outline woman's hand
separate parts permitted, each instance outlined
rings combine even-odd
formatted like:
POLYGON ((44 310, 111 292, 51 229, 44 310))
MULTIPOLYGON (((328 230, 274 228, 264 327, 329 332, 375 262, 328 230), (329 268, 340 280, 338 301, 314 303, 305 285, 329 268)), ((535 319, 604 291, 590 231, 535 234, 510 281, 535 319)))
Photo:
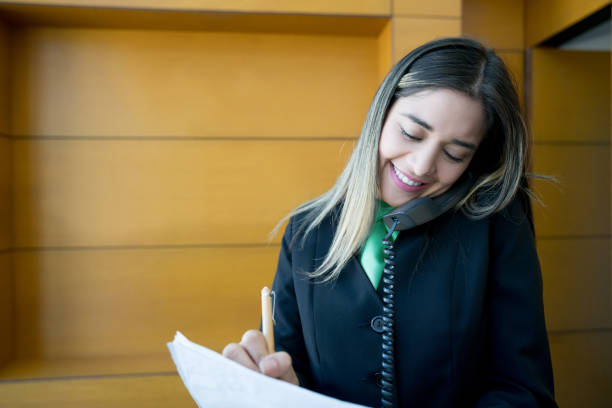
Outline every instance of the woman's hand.
POLYGON ((296 385, 300 385, 293 367, 291 358, 287 352, 277 352, 268 354, 266 341, 262 333, 256 330, 248 330, 243 336, 240 343, 231 343, 226 346, 222 352, 223 356, 232 360, 246 367, 271 377, 283 380, 296 385))

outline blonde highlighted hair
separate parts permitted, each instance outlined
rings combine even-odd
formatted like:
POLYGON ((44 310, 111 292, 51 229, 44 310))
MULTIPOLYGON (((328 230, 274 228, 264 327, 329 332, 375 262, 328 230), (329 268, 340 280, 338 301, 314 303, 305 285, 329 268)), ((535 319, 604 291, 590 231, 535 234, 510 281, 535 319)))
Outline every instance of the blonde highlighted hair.
POLYGON ((523 185, 526 189, 525 170, 529 155, 529 140, 514 84, 504 63, 492 50, 471 39, 463 38, 445 38, 428 43, 412 51, 396 64, 387 75, 378 89, 371 104, 356 146, 347 164, 332 188, 320 196, 299 206, 282 220, 301 215, 295 236, 301 236, 301 243, 334 210, 339 207, 338 225, 328 252, 316 270, 307 272, 308 276, 319 281, 327 281, 336 279, 350 258, 361 249, 369 234, 374 221, 379 184, 378 145, 382 128, 388 109, 394 100, 426 89, 445 88, 459 91, 481 101, 485 114, 485 135, 467 170, 475 177, 475 184, 457 206, 469 217, 475 219, 486 217, 508 205, 523 185))

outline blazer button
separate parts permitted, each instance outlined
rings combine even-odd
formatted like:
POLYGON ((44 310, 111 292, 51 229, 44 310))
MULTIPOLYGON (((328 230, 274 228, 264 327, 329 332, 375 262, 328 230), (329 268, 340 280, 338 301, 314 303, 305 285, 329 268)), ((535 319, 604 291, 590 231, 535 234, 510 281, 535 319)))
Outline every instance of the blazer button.
POLYGON ((380 333, 384 332, 383 316, 375 316, 371 321, 371 327, 376 333, 380 333))
POLYGON ((383 376, 382 372, 376 372, 374 373, 375 381, 377 386, 382 389, 383 385, 382 383, 383 377, 383 376))

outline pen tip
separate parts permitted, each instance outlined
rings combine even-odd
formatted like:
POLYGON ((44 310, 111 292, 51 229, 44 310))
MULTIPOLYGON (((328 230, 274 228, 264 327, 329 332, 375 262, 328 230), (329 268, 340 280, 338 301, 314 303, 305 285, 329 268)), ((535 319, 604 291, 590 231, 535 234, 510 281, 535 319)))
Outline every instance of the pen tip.
POLYGON ((270 290, 266 285, 262 290, 261 292, 262 296, 265 296, 270 295, 270 290))

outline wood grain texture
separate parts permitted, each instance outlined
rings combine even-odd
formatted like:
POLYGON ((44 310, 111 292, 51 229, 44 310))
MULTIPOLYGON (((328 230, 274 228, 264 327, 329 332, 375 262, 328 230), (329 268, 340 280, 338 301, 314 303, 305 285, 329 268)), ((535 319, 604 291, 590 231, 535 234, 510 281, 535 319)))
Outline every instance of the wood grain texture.
POLYGON ((589 141, 608 142, 610 138, 610 53, 560 50, 539 48, 532 51, 532 95, 531 112, 533 132, 535 141, 549 140, 562 141, 589 141))
POLYGON ((11 140, 5 137, 0 137, 0 250, 4 250, 10 248, 12 244, 12 193, 12 144, 11 140))
POLYGON ((459 36, 461 33, 461 18, 428 18, 394 17, 392 30, 393 34, 393 59, 395 63, 415 48, 429 41, 439 38, 453 36, 459 36))
MULTIPOLYGON (((166 342, 171 340, 178 329, 195 342, 219 351, 229 342, 239 341, 244 331, 258 328, 260 320, 260 289, 271 285, 280 248, 272 246, 237 248, 189 248, 77 251, 52 251, 16 252, 14 257, 16 317, 16 358, 62 359, 116 357, 120 356, 143 357, 154 355, 167 356, 166 342)), ((138 366, 131 369, 139 372, 138 366)))
POLYGON ((601 330, 603 331, 583 332, 579 331, 565 334, 554 334, 549 335, 555 380, 555 394, 557 402, 560 407, 581 407, 606 408, 612 406, 612 393, 610 393, 610 385, 612 381, 612 334, 612 330, 601 330))
POLYGON ((610 236, 610 147, 605 145, 547 145, 536 145, 534 151, 534 172, 557 177, 560 183, 533 181, 533 189, 546 206, 534 205, 534 215, 536 226, 536 233, 540 236, 610 236))
POLYGON ((353 141, 206 141, 178 141, 36 140, 14 141, 15 246, 23 247, 227 244, 267 242, 269 233, 279 220, 297 205, 322 193, 331 187, 352 150, 353 141))
POLYGON ((210 0, 16 0, 9 3, 21 5, 38 5, 113 8, 166 10, 213 11, 256 12, 295 13, 330 14, 377 15, 390 15, 390 4, 388 0, 336 0, 332 2, 324 0, 294 0, 290 1, 266 0, 246 0, 238 1, 210 0))
POLYGON ((593 329, 605 327, 612 327, 612 303, 611 294, 609 289, 612 284, 610 273, 610 238, 592 239, 586 239, 539 239, 537 243, 541 264, 544 283, 544 297, 547 327, 551 331, 593 329))
POLYGON ((33 28, 15 32, 13 43, 16 52, 12 68, 12 134, 32 136, 107 136, 268 137, 358 137, 371 98, 377 87, 378 69, 378 36, 339 36, 156 30, 118 30, 62 28, 33 28))
POLYGON ((524 53, 521 51, 498 51, 497 53, 499 57, 503 60, 509 70, 515 85, 519 98, 522 107, 524 103, 524 53))
POLYGON ((9 50, 10 36, 7 25, 0 19, 0 135, 4 135, 8 134, 9 126, 9 96, 8 92, 9 86, 9 69, 7 61, 9 61, 9 50))
POLYGON ((590 15, 600 9, 610 4, 610 0, 529 0, 525 2, 525 37, 526 47, 534 46, 570 26, 590 15))
MULTIPOLYGON (((176 369, 169 352, 146 355, 125 355, 94 357, 80 357, 44 358, 36 357, 14 358, 0 367, 0 382, 8 380, 17 380, 63 378, 70 378, 92 376, 117 375, 149 374, 170 373, 175 372, 176 369)), ((169 336, 168 341, 172 340, 174 336, 169 336)))
POLYGON ((56 408, 77 408, 84 407, 99 408, 114 407, 118 408, 139 407, 192 407, 196 406, 178 375, 148 375, 146 376, 95 378, 16 382, 0 382, 0 392, 3 407, 20 408, 33 408, 37 407, 56 408))
POLYGON ((498 0, 494 1, 482 0, 463 0, 462 23, 463 21, 463 34, 483 40, 490 46, 497 49, 510 50, 522 50, 524 46, 524 0, 498 0))
POLYGON ((392 55, 392 24, 390 19, 385 25, 378 38, 378 83, 380 84, 390 70, 393 64, 392 55))
POLYGON ((461 17, 462 11, 462 0, 448 0, 426 1, 402 0, 395 0, 392 2, 393 8, 393 14, 396 16, 432 16, 455 17, 461 17))
POLYGON ((135 9, 75 7, 54 7, 35 5, 28 6, 0 3, 0 16, 12 26, 31 26, 109 28, 171 30, 187 30, 239 32, 282 33, 316 35, 365 35, 373 36, 380 32, 388 17, 383 16, 379 17, 352 15, 296 14, 285 14, 270 12, 235 12, 135 9))
POLYGON ((14 317, 14 286, 12 266, 12 253, 8 252, 0 252, 0 331, 3 335, 0 335, 0 367, 13 357, 14 334, 13 336, 15 326, 14 317))

